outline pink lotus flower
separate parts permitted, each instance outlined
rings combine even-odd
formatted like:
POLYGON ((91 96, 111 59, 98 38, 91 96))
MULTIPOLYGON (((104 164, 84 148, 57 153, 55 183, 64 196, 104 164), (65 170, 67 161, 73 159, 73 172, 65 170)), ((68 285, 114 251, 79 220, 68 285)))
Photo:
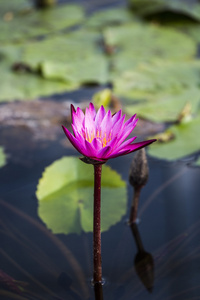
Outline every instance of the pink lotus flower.
POLYGON ((121 117, 121 110, 116 113, 117 114, 112 115, 109 109, 107 113, 102 105, 96 113, 94 106, 91 102, 88 109, 86 107, 85 115, 80 108, 75 109, 73 105, 71 105, 72 117, 72 126, 74 135, 71 134, 68 129, 63 126, 63 130, 73 146, 83 155, 88 158, 94 160, 101 162, 105 162, 109 159, 124 155, 133 152, 150 144, 157 140, 153 139, 136 143, 132 142, 138 137, 133 137, 125 141, 125 140, 136 126, 138 120, 135 115, 125 122, 125 115, 121 117))

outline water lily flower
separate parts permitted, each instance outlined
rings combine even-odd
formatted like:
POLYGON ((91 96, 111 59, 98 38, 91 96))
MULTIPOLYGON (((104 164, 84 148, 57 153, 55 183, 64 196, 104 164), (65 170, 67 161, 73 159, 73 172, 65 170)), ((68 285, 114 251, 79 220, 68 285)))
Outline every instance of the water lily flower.
POLYGON ((68 129, 63 126, 63 130, 71 143, 82 155, 90 159, 100 162, 105 162, 109 159, 128 154, 144 147, 157 140, 153 139, 136 143, 133 143, 137 137, 132 137, 127 140, 126 139, 134 129, 137 123, 136 114, 126 121, 125 120, 125 115, 122 116, 121 110, 116 113, 117 114, 112 115, 110 110, 106 111, 102 105, 96 113, 93 103, 89 103, 89 108, 86 108, 85 113, 78 107, 76 111, 73 105, 71 105, 72 121, 73 136, 68 129))

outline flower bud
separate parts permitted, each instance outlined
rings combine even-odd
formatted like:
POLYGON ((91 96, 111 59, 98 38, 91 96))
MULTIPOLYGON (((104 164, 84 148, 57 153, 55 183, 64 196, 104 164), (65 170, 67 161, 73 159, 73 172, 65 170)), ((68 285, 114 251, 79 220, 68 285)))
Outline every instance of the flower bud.
POLYGON ((142 149, 138 150, 133 159, 131 165, 129 175, 129 181, 131 185, 135 188, 142 187, 147 183, 148 177, 149 172, 148 163, 145 150, 143 147, 142 149))

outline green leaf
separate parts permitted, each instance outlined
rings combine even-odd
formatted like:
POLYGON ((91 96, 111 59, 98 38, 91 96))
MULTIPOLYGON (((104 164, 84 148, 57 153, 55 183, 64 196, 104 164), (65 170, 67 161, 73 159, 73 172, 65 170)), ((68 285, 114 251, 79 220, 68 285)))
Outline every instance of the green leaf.
POLYGON ((127 100, 132 101, 132 103, 125 106, 126 112, 130 114, 137 112, 142 117, 156 122, 167 121, 176 121, 178 115, 188 101, 192 107, 192 112, 196 111, 199 105, 200 81, 200 65, 199 61, 183 62, 172 63, 174 62, 164 61, 166 62, 158 62, 154 64, 144 64, 137 67, 134 71, 122 72, 121 77, 114 80, 114 93, 127 98, 127 100))
MULTIPOLYGON (((20 41, 32 37, 40 36, 45 34, 50 33, 78 24, 83 21, 84 17, 83 9, 77 5, 68 5, 70 4, 62 5, 58 5, 53 8, 51 8, 40 10, 28 9, 24 11, 15 13, 16 4, 14 7, 14 11, 10 11, 10 7, 5 3, 9 1, 0 0, 0 11, 4 12, 0 20, 0 25, 1 29, 0 34, 0 39, 1 43, 9 42, 14 40, 20 41), (10 18, 6 17, 6 12, 8 9, 7 16, 10 12, 10 18)), ((16 0, 11 2, 16 2, 16 0)))
POLYGON ((196 88, 184 90, 180 93, 167 93, 155 94, 151 100, 147 101, 138 102, 134 104, 124 106, 124 111, 132 116, 135 112, 140 117, 156 122, 161 122, 165 121, 170 122, 176 121, 185 105, 189 103, 191 106, 191 112, 196 113, 199 108, 200 102, 199 93, 200 95, 200 90, 196 88))
POLYGON ((104 30, 104 37, 106 45, 117 48, 115 54, 111 56, 113 75, 121 76, 122 71, 133 70, 138 65, 147 62, 154 62, 160 60, 172 60, 176 62, 185 59, 190 59, 194 57, 196 53, 196 43, 186 35, 171 28, 166 28, 153 25, 147 25, 135 23, 132 23, 121 26, 115 27, 110 27, 104 30))
MULTIPOLYGON (((134 12, 143 17, 148 17, 152 15, 153 15, 155 21, 158 17, 160 21, 159 15, 161 18, 162 16, 161 21, 166 21, 166 18, 164 18, 162 13, 167 13, 165 12, 176 14, 176 19, 178 16, 187 17, 189 18, 187 19, 192 19, 198 21, 200 21, 200 5, 197 3, 191 1, 173 0, 150 0, 152 1, 144 0, 129 0, 129 4, 131 8, 132 8, 134 12)), ((169 23, 170 21, 170 14, 168 17, 169 23)))
POLYGON ((78 85, 88 83, 106 83, 108 79, 108 63, 106 57, 99 50, 96 44, 99 38, 99 33, 89 32, 81 30, 69 35, 56 37, 48 39, 38 42, 30 43, 24 47, 22 61, 32 69, 33 71, 40 70, 44 78, 58 80, 75 83, 78 85))
POLYGON ((3 147, 0 147, 0 167, 3 167, 6 163, 6 157, 3 147))
POLYGON ((101 11, 95 12, 97 13, 92 14, 92 16, 88 18, 85 25, 93 28, 103 28, 109 25, 117 25, 125 23, 131 21, 133 18, 133 14, 132 14, 126 9, 122 7, 118 8, 105 9, 101 11))
MULTIPOLYGON (((11 14, 10 17, 11 17, 16 14, 21 14, 25 11, 31 8, 30 3, 28 0, 17 0, 19 1, 14 0, 4 1, 5 0, 0 0, 0 18, 3 19, 3 17, 6 21, 6 14, 11 14)), ((8 15, 7 18, 9 17, 8 15)))
POLYGON ((7 100, 11 101, 16 100, 25 100, 32 99, 39 96, 45 96, 50 95, 54 93, 64 92, 66 91, 75 89, 77 86, 77 84, 64 82, 47 80, 43 78, 39 75, 25 72, 20 73, 16 72, 10 70, 10 66, 7 64, 1 64, 0 73, 0 91, 1 89, 0 97, 0 101, 3 101, 7 100))
POLYGON ((164 143, 155 142, 154 145, 150 145, 148 151, 149 154, 160 159, 169 160, 174 160, 179 159, 192 154, 200 150, 199 127, 200 129, 200 114, 197 117, 188 122, 185 122, 178 125, 174 125, 168 128, 168 130, 175 137, 168 142, 164 143))
MULTIPOLYGON (((42 177, 39 181, 36 194, 39 201, 39 205, 38 212, 40 217, 48 227, 50 229, 55 233, 63 233, 67 234, 72 233, 80 233, 82 230, 86 232, 91 232, 93 227, 93 166, 85 164, 76 157, 64 157, 56 161, 45 169, 42 177)), ((107 166, 103 166, 102 179, 102 231, 106 231, 113 225, 120 221, 120 220, 126 211, 126 185, 118 173, 107 166)))

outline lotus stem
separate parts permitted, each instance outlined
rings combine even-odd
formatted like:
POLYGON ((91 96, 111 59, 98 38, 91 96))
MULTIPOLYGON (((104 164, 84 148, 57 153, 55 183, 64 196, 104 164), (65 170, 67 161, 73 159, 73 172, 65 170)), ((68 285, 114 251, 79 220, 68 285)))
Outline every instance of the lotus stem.
POLYGON ((94 266, 93 273, 93 283, 102 283, 102 271, 101 250, 101 182, 102 164, 94 164, 94 197, 93 218, 93 268, 94 266))

